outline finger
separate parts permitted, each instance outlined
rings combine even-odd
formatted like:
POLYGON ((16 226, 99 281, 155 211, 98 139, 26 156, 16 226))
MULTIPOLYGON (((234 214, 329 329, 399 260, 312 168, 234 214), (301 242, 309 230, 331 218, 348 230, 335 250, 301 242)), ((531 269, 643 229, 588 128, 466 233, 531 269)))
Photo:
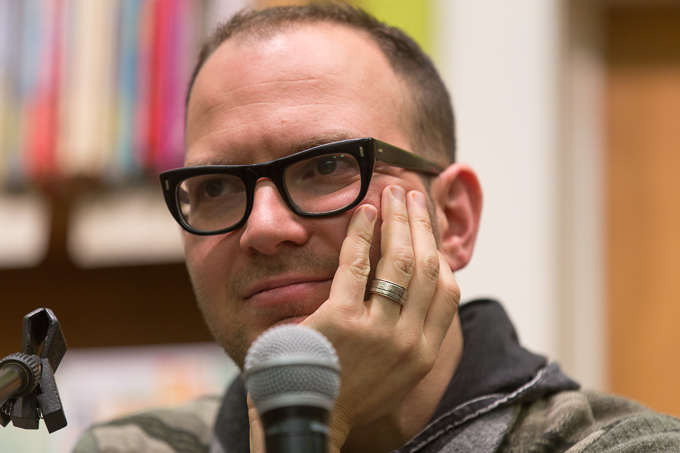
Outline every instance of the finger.
POLYGON ((370 248, 373 237, 375 223, 377 216, 377 209, 371 205, 361 205, 355 212, 348 227, 347 235, 342 245, 339 258, 339 266, 330 289, 329 301, 321 307, 325 310, 325 305, 329 304, 342 315, 357 317, 362 315, 364 310, 364 298, 368 276, 370 272, 370 248))
POLYGON ((265 453, 265 439, 263 427, 257 411, 252 402, 249 394, 247 399, 248 405, 248 411, 250 431, 250 453, 265 453))
POLYGON ((440 271, 435 293, 424 323, 423 330, 423 335, 433 344, 440 345, 444 338, 452 322, 458 311, 458 307, 461 299, 460 290, 452 272, 444 256, 439 252, 440 271))
MULTIPOLYGON (((407 210, 405 200, 405 192, 401 186, 388 186, 382 193, 381 257, 376 268, 376 278, 386 280, 397 284, 407 289, 414 269, 414 256, 407 210)), ((367 305, 371 311, 380 316, 384 315, 397 320, 402 306, 397 302, 383 295, 372 294, 367 305)))
POLYGON ((427 200, 424 194, 418 191, 410 191, 407 196, 407 205, 415 262, 414 272, 410 282, 408 302, 402 310, 402 318, 412 319, 422 324, 428 312, 438 282, 440 267, 437 245, 434 235, 427 206, 427 200))

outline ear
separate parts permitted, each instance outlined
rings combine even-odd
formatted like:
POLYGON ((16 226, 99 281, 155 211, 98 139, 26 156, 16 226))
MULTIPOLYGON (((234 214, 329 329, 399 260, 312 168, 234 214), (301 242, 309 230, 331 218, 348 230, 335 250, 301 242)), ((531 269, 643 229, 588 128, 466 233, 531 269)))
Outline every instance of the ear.
POLYGON ((432 195, 437 213, 440 236, 440 250, 446 258, 453 272, 463 268, 471 258, 479 226, 482 204, 482 192, 477 176, 467 164, 455 163, 445 169, 432 184, 432 195))

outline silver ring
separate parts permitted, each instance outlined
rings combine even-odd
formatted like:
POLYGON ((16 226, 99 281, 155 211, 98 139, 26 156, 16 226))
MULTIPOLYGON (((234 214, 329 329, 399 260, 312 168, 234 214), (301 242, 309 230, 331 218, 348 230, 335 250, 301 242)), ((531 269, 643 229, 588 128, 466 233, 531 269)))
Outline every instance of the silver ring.
POLYGON ((369 289, 369 292, 384 296, 398 303, 403 306, 405 304, 408 294, 408 290, 400 285, 390 281, 376 278, 372 282, 369 289))

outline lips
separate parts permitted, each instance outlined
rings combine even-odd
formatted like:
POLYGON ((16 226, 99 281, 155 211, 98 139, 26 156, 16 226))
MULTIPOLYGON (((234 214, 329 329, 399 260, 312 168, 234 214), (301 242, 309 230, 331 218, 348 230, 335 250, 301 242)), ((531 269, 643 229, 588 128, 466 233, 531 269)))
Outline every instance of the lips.
POLYGON ((311 285, 331 281, 333 277, 276 277, 257 282, 245 291, 244 299, 249 299, 271 293, 290 291, 299 286, 311 285))
POLYGON ((249 289, 244 300, 246 304, 258 318, 280 321, 284 319, 310 315, 327 299, 329 294, 332 278, 311 278, 289 277, 270 279, 259 283, 249 289))

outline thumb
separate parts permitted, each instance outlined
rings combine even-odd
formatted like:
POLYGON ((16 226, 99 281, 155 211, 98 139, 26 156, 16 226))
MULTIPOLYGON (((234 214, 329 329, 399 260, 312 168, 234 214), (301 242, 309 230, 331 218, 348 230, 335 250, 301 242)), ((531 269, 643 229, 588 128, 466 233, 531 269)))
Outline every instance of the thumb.
POLYGON ((248 405, 248 411, 250 431, 250 453, 265 453, 265 440, 263 427, 257 411, 252 402, 252 401, 249 395, 247 399, 248 405))

